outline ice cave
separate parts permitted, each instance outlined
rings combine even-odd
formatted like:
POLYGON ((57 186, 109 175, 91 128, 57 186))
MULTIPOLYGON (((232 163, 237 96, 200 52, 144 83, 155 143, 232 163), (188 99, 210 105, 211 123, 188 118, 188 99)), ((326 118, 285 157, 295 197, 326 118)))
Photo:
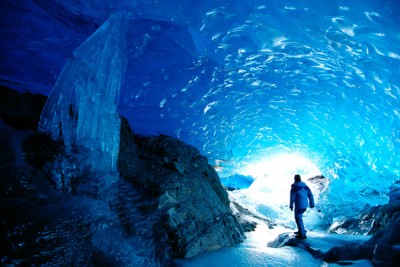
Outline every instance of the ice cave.
POLYGON ((400 2, 396 0, 179 0, 2 0, 0 6, 0 174, 0 266, 269 266, 400 266, 400 2), (295 174, 299 174, 313 194, 315 207, 308 207, 302 214, 307 236, 295 235, 298 207, 291 211, 290 202, 295 174))

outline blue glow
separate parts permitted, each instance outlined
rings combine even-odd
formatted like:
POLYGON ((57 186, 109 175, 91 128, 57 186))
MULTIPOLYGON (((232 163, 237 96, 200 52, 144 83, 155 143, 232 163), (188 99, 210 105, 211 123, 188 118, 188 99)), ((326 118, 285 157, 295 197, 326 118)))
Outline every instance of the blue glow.
POLYGON ((374 204, 386 201, 388 189, 400 174, 400 111, 399 107, 400 87, 400 58, 399 33, 400 9, 398 1, 348 1, 344 0, 320 1, 271 0, 267 1, 156 1, 108 1, 103 6, 94 1, 33 1, 27 10, 10 1, 5 1, 2 32, 0 74, 1 83, 21 90, 48 95, 68 58, 113 12, 123 12, 127 19, 128 65, 118 107, 121 114, 127 117, 135 132, 143 134, 165 134, 177 137, 199 149, 224 177, 243 172, 248 165, 256 164, 264 157, 271 157, 278 152, 290 154, 299 153, 315 165, 330 181, 330 186, 321 200, 329 210, 334 210, 334 206, 349 202, 348 209, 357 210, 364 204, 374 204))

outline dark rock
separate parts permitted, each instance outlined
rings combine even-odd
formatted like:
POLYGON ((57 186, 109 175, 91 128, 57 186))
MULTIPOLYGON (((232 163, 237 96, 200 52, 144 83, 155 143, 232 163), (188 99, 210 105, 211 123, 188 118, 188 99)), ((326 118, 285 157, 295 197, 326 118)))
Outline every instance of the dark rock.
MULTIPOLYGON (((149 137, 135 136, 140 162, 134 175, 124 173, 121 169, 121 175, 144 190, 148 196, 152 196, 157 199, 160 216, 164 222, 164 229, 167 234, 169 242, 175 257, 192 257, 203 252, 235 245, 243 240, 243 230, 230 209, 230 203, 227 192, 220 183, 217 173, 208 163, 206 158, 200 154, 198 150, 176 139, 166 136, 149 137)), ((121 153, 120 158, 125 156, 121 153)))
POLYGON ((22 144, 25 155, 25 160, 32 165, 40 169, 43 169, 44 165, 48 162, 52 161, 55 155, 62 153, 64 149, 63 143, 60 141, 55 141, 51 139, 50 135, 46 134, 47 133, 34 132, 25 139, 22 144))
POLYGON ((272 241, 267 244, 268 247, 276 248, 280 248, 285 246, 289 246, 296 247, 303 249, 311 254, 314 258, 318 258, 319 259, 323 257, 324 253, 321 251, 317 249, 312 248, 309 243, 306 239, 298 239, 294 234, 286 233, 281 233, 276 239, 272 241))
POLYGON ((351 260, 352 261, 359 260, 363 259, 372 260, 373 256, 374 246, 370 246, 362 244, 358 245, 359 244, 349 245, 350 244, 342 246, 338 246, 331 248, 328 252, 327 251, 323 257, 324 261, 328 262, 329 263, 341 261, 351 260))
POLYGON ((396 202, 400 202, 400 186, 396 184, 396 187, 393 187, 389 193, 388 192, 389 200, 389 204, 394 204, 396 202))
POLYGON ((118 168, 123 175, 127 177, 133 176, 136 172, 137 167, 138 163, 138 158, 136 145, 133 139, 133 134, 128 122, 125 117, 121 117, 120 144, 120 152, 119 152, 121 156, 118 157, 118 168))
POLYGON ((395 222, 400 221, 400 202, 395 201, 384 205, 371 206, 367 206, 361 213, 359 217, 343 217, 338 219, 330 226, 329 231, 340 234, 367 234, 371 235, 376 233, 386 228, 390 225, 395 222))
POLYGON ((25 140, 27 133, 15 130, 6 124, 0 119, 0 163, 4 163, 11 162, 18 160, 22 160, 24 157, 21 143, 24 138, 25 140))
POLYGON ((302 240, 296 239, 294 235, 287 233, 281 233, 276 239, 272 241, 267 244, 268 247, 277 248, 283 247, 286 246, 296 246, 299 242, 303 242, 302 240))
MULTIPOLYGON (((24 133, 14 140, 19 145, 9 145, 8 141, 0 143, 2 151, 6 151, 0 165, 2 175, 0 207, 4 225, 0 230, 2 264, 21 265, 64 265, 75 266, 91 265, 117 266, 121 259, 118 251, 105 249, 110 242, 126 242, 128 250, 130 243, 143 245, 143 251, 137 251, 145 260, 146 265, 154 265, 154 259, 161 266, 171 266, 173 257, 192 257, 202 252, 235 245, 244 239, 243 228, 231 210, 228 194, 221 184, 216 172, 198 150, 176 139, 167 136, 149 137, 138 136, 133 134, 126 120, 122 117, 118 168, 122 177, 115 186, 114 196, 106 201, 94 192, 102 187, 97 181, 103 178, 101 173, 86 172, 79 164, 84 158, 84 153, 66 154, 61 143, 54 142, 47 135, 35 132, 24 133), (51 172, 55 186, 46 179, 46 171, 51 172), (95 241, 94 233, 108 242, 95 241), (103 227, 113 228, 116 235, 107 232, 103 227), (21 148, 21 152, 16 153, 15 148, 21 148), (19 159, 16 154, 24 156, 19 159)), ((13 114, 15 107, 8 109, 2 109, 1 136, 6 141, 17 132, 3 123, 4 118, 18 118, 13 114), (13 116, 3 115, 7 112, 13 116)), ((36 128, 41 111, 34 111, 38 115, 34 119, 28 118, 36 128)), ((29 116, 30 112, 15 113, 19 116, 29 116)))
POLYGON ((400 245, 400 221, 396 221, 385 228, 377 232, 371 239, 367 241, 367 244, 374 245, 381 244, 396 245, 400 245))
POLYGON ((269 229, 273 229, 275 224, 269 219, 255 214, 248 209, 242 206, 233 200, 231 203, 233 206, 232 210, 239 223, 241 224, 244 231, 247 232, 254 231, 257 225, 260 221, 266 224, 269 228, 269 229))
POLYGON ((335 262, 341 265, 346 264, 351 264, 351 261, 355 261, 364 259, 372 262, 374 266, 399 266, 400 260, 400 222, 396 222, 386 227, 385 229, 378 232, 366 242, 352 242, 333 247, 324 253, 320 250, 312 248, 308 239, 304 240, 296 239, 294 235, 289 233, 284 233, 280 235, 274 240, 267 244, 270 247, 279 248, 285 246, 294 246, 305 250, 318 259, 322 259, 326 262, 331 263, 335 262))
POLYGON ((110 267, 114 267, 119 265, 118 261, 114 258, 108 256, 107 254, 100 250, 97 249, 93 251, 90 258, 90 262, 95 266, 110 267))
POLYGON ((383 205, 371 207, 363 213, 361 214, 360 219, 360 225, 366 229, 368 229, 368 234, 374 234, 379 231, 384 229, 392 223, 400 221, 400 205, 399 201, 394 203, 391 203, 383 205))
POLYGON ((369 232, 374 232, 374 234, 365 244, 338 246, 331 249, 324 255, 324 260, 328 262, 334 262, 346 260, 356 260, 365 259, 373 261, 374 266, 397 266, 400 261, 400 251, 399 247, 400 243, 400 231, 399 208, 397 204, 388 204, 386 205, 370 207, 365 214, 361 218, 366 221, 369 221, 373 219, 372 226, 369 232))
POLYGON ((41 112, 48 97, 41 95, 33 95, 29 93, 20 94, 4 86, 0 86, 0 118, 8 125, 16 129, 23 130, 37 130, 40 118, 41 112))
POLYGON ((333 233, 342 234, 362 234, 366 231, 363 231, 360 227, 360 222, 358 218, 350 217, 341 217, 336 220, 335 223, 330 226, 329 231, 329 232, 333 233))
POLYGON ((329 181, 325 176, 321 175, 318 175, 307 179, 307 181, 308 181, 314 184, 318 185, 318 190, 321 192, 325 191, 327 189, 329 182, 329 181))
POLYGON ((395 248, 392 246, 386 243, 381 243, 376 245, 373 254, 373 260, 379 262, 393 262, 397 260, 398 262, 400 259, 400 250, 395 248))

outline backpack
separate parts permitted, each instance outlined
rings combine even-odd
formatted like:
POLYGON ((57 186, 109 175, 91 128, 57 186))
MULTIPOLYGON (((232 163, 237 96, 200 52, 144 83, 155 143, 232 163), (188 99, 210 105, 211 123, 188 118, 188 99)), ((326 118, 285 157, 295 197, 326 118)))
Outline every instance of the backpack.
POLYGON ((308 195, 308 191, 307 193, 306 187, 301 187, 297 192, 297 196, 299 199, 299 200, 303 201, 307 201, 308 195))

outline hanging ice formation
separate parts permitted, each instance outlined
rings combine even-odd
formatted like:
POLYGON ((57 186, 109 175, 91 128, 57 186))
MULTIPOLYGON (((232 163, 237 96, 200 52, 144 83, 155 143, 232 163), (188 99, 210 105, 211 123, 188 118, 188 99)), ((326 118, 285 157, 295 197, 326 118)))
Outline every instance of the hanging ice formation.
POLYGON ((125 73, 127 61, 126 50, 126 38, 124 18, 121 14, 114 14, 93 34, 79 47, 73 52, 73 56, 68 60, 49 97, 41 115, 39 130, 50 133, 54 140, 63 139, 68 153, 76 148, 86 152, 87 164, 95 170, 116 170, 116 164, 119 150, 120 128, 120 120, 117 110, 121 84, 125 73))

